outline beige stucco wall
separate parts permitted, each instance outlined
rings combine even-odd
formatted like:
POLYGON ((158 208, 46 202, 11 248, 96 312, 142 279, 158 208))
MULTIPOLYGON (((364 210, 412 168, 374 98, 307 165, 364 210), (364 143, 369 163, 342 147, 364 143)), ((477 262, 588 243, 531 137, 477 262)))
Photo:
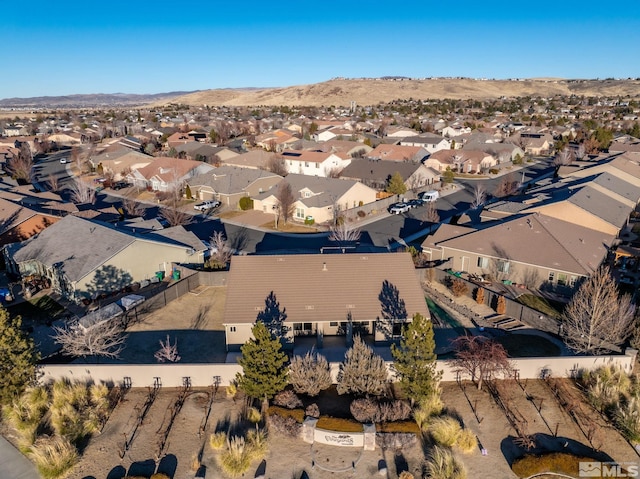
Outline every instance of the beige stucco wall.
MULTIPOLYGON (((155 377, 159 378, 163 387, 182 387, 184 377, 189 377, 193 387, 207 387, 213 385, 217 376, 221 386, 228 386, 242 368, 237 364, 187 364, 176 363, 172 364, 137 365, 90 365, 86 364, 44 365, 40 367, 42 375, 39 381, 43 383, 62 378, 85 381, 90 379, 97 383, 121 385, 125 377, 130 378, 132 387, 142 387, 153 386, 155 377)), ((555 357, 549 358, 522 358, 512 360, 513 367, 518 372, 520 379, 537 379, 547 375, 554 377, 574 377, 582 369, 590 370, 606 365, 619 366, 629 374, 633 372, 637 351, 629 348, 624 355, 555 357)), ((457 380, 457 374, 450 362, 439 360, 436 367, 443 372, 442 381, 449 382, 457 380)), ((341 363, 330 363, 331 377, 335 383, 341 363)), ((395 380, 391 362, 386 362, 390 380, 395 380)), ((462 374, 461 379, 469 379, 462 374)))
MULTIPOLYGON (((203 252, 188 255, 188 246, 172 246, 142 240, 138 240, 105 262, 105 265, 114 267, 121 272, 130 274, 132 282, 153 278, 157 271, 164 271, 166 276, 171 273, 172 263, 203 263, 203 252)), ((76 291, 86 291, 88 287, 103 270, 99 268, 86 276, 76 283, 76 291)), ((114 281, 118 278, 109 278, 114 281)))

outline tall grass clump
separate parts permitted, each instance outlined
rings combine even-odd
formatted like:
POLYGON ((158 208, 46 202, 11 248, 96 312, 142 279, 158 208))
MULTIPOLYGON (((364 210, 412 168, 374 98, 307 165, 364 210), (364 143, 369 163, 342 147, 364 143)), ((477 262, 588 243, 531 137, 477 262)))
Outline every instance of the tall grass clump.
POLYGON ((249 469, 252 459, 250 448, 246 443, 244 438, 233 436, 227 442, 227 447, 220 457, 220 465, 225 474, 233 478, 239 477, 249 469))
POLYGON ((640 402, 637 397, 633 397, 624 404, 617 407, 614 420, 616 425, 627 439, 635 443, 640 443, 640 402))
POLYGON ((260 411, 257 408, 253 407, 249 407, 247 410, 246 416, 249 421, 255 424, 259 423, 262 419, 262 415, 260 411))
POLYGON ((33 460, 41 476, 45 479, 57 479, 65 476, 77 462, 79 457, 76 449, 67 439, 57 436, 49 438, 41 438, 34 444, 29 453, 29 457, 33 460))
POLYGON ((463 464, 456 459, 450 450, 445 449, 438 447, 434 447, 432 450, 426 463, 426 467, 428 475, 431 479, 466 479, 467 473, 463 464))
POLYGON ((452 448, 457 442, 462 429, 458 421, 451 417, 446 416, 442 417, 438 417, 431 422, 429 429, 430 434, 438 446, 449 448, 452 448))
POLYGON ((251 458, 254 460, 259 459, 263 459, 266 455, 268 451, 267 434, 264 429, 259 429, 257 426, 255 430, 249 430, 247 434, 247 445, 249 446, 251 458))
POLYGON ((225 446, 227 439, 226 433, 222 432, 218 432, 210 435, 209 443, 212 450, 216 451, 221 449, 225 446))
POLYGON ((436 416, 440 415, 444 408, 444 404, 441 399, 439 390, 436 390, 431 394, 419 400, 413 411, 413 415, 414 419, 420 428, 422 430, 426 430, 431 420, 436 416))
POLYGON ((585 389, 588 400, 595 408, 602 412, 610 412, 618 402, 621 396, 625 396, 630 393, 632 386, 632 382, 629 376, 618 366, 603 366, 594 370, 586 371, 581 374, 580 381, 585 389))
POLYGON ((470 454, 471 453, 478 448, 478 444, 476 434, 468 429, 462 429, 460 432, 456 441, 456 447, 466 454, 470 454))
POLYGON ((23 453, 27 453, 36 440, 38 431, 49 404, 49 399, 46 389, 41 387, 28 388, 18 399, 16 399, 10 404, 3 407, 3 415, 6 421, 16 430, 18 438, 18 447, 23 453))

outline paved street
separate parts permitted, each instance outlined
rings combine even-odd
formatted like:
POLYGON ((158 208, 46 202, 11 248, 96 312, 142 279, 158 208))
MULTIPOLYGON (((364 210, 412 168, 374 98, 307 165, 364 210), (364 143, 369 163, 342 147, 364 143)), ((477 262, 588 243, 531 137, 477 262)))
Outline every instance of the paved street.
POLYGON ((0 477, 3 479, 41 479, 34 465, 11 444, 4 437, 0 436, 0 477))

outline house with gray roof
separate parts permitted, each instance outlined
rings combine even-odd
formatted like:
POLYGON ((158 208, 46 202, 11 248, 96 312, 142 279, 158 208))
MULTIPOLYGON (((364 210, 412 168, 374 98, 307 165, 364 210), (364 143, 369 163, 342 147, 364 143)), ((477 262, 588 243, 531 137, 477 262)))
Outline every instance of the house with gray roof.
POLYGON ((272 293, 286 314, 282 332, 286 346, 292 346, 298 337, 315 336, 320 346, 324 336, 344 336, 346 340, 354 331, 383 344, 400 338, 403 325, 417 313, 430 318, 418 276, 409 253, 374 253, 370 254, 310 255, 264 255, 234 256, 231 261, 223 321, 228 350, 238 350, 249 338, 258 313, 264 310, 266 298, 272 293))
POLYGON ((201 200, 219 200, 222 204, 235 207, 242 197, 253 197, 270 190, 281 181, 282 177, 265 170, 239 167, 235 166, 221 166, 206 173, 189 178, 186 183, 189 187, 194 198, 201 200))
POLYGON ((378 161, 369 159, 355 159, 341 172, 340 178, 359 181, 364 184, 370 187, 380 191, 384 190, 388 185, 390 178, 396 173, 400 174, 408 190, 414 190, 432 185, 440 182, 440 173, 428 167, 421 163, 403 162, 378 161))
POLYGON ((479 229, 448 225, 442 232, 438 231, 422 243, 422 250, 431 261, 440 261, 444 267, 490 278, 495 281, 508 281, 533 287, 539 287, 544 283, 572 287, 581 279, 588 276, 596 270, 607 255, 617 235, 608 233, 542 214, 534 213, 517 215, 505 220, 486 225, 479 229))
POLYGON ((101 294, 117 291, 136 282, 152 278, 159 272, 167 276, 171 271, 173 263, 186 264, 203 264, 205 247, 197 237, 180 226, 157 231, 140 233, 128 228, 120 229, 115 225, 83 219, 69 214, 27 241, 6 246, 3 253, 9 270, 22 276, 37 275, 48 278, 54 291, 71 300, 79 301, 84 298, 94 298, 101 294))
MULTIPOLYGON (((317 177, 299 174, 290 174, 281 181, 289 183, 295 198, 293 220, 302 221, 311 216, 316 223, 322 223, 332 220, 343 212, 347 210, 371 203, 376 201, 377 191, 357 181, 352 180, 317 177)), ((254 210, 276 215, 278 202, 276 196, 278 185, 268 191, 258 195, 254 199, 254 210)))

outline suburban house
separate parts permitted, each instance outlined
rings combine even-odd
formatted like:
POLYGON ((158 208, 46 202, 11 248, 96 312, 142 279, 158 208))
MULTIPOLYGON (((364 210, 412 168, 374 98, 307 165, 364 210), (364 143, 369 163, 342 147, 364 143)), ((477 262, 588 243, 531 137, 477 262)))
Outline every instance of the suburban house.
POLYGON ((167 137, 166 147, 170 149, 171 148, 175 148, 181 145, 183 145, 194 141, 193 137, 183 132, 176 132, 167 137))
POLYGON ((462 150, 467 151, 481 151, 491 155, 496 159, 497 163, 512 162, 518 158, 523 159, 525 155, 524 151, 519 146, 509 143, 488 142, 468 141, 462 146, 462 150))
POLYGON ((454 171, 466 173, 479 173, 496 165, 497 161, 491 154, 478 150, 461 150, 457 149, 453 150, 441 150, 434 153, 424 161, 425 165, 437 171, 441 172, 449 168, 454 171))
POLYGON ((422 147, 416 146, 405 146, 393 144, 387 144, 381 143, 365 156, 372 160, 379 160, 399 162, 420 162, 429 155, 428 151, 422 147))
POLYGON ((433 153, 440 150, 451 148, 451 141, 448 139, 438 135, 426 133, 420 135, 403 138, 400 142, 401 146, 421 147, 429 153, 433 153))
POLYGON ((134 170, 127 174, 126 179, 131 183, 140 188, 148 188, 154 191, 170 191, 174 189, 182 187, 183 183, 189 179, 200 174, 203 174, 214 169, 213 165, 197 161, 166 157, 156 157, 153 162, 144 167, 134 170))
POLYGON ((0 246, 23 241, 37 234, 60 219, 59 216, 39 212, 23 205, 18 202, 8 200, 0 197, 0 246))
POLYGON ((397 138, 399 139, 417 135, 418 131, 408 127, 400 126, 388 126, 386 130, 386 136, 392 138, 397 138))
POLYGON ((508 141, 518 145, 528 154, 531 155, 536 156, 549 154, 553 150, 554 140, 551 134, 543 132, 525 131, 521 131, 508 138, 508 141))
POLYGON ((277 152, 281 152, 288 148, 293 144, 299 141, 298 137, 294 136, 293 132, 281 129, 278 129, 256 136, 256 145, 268 151, 277 152))
POLYGON ((330 140, 318 145, 319 150, 327 152, 342 153, 347 155, 352 158, 360 156, 365 156, 374 149, 372 147, 360 142, 347 140, 330 140))
POLYGON ((6 125, 2 131, 2 136, 9 137, 24 136, 29 134, 28 130, 25 126, 20 124, 14 125, 6 125))
POLYGON ((251 330, 258 314, 265 309, 265 300, 273 294, 286 316, 282 333, 286 347, 292 348, 297 337, 316 336, 317 346, 321 351, 324 336, 345 336, 345 346, 354 332, 359 334, 364 338, 371 338, 383 345, 400 338, 403 325, 417 313, 430 318, 421 286, 410 255, 406 253, 376 253, 372 254, 290 255, 263 255, 235 256, 231 259, 223 324, 224 322, 227 350, 236 351, 252 336, 251 330))
POLYGON ((276 157, 276 153, 267 151, 262 149, 255 149, 223 160, 223 165, 235 166, 243 168, 266 169, 272 159, 276 157))
POLYGON ((189 178, 186 182, 194 198, 201 200, 219 200, 222 204, 230 206, 237 206, 239 200, 243 197, 253 197, 271 189, 281 181, 282 177, 265 170, 238 167, 234 166, 222 166, 205 173, 189 178))
POLYGON ((96 156, 92 156, 89 160, 92 167, 97 170, 102 169, 103 172, 108 172, 114 175, 114 180, 118 181, 126 176, 131 172, 145 167, 155 161, 155 158, 141 152, 124 147, 118 149, 113 151, 106 152, 96 156))
POLYGON ((346 167, 350 163, 351 159, 348 155, 342 153, 324 152, 301 150, 287 150, 281 153, 289 172, 304 175, 324 177, 328 177, 336 174, 346 167))
POLYGON ((223 162, 238 155, 238 153, 225 147, 218 147, 196 141, 193 141, 174 147, 178 154, 184 154, 186 159, 200 161, 204 161, 213 164, 216 157, 221 162, 223 162))
POLYGON ((494 280, 522 284, 532 287, 539 287, 544 283, 571 287, 581 278, 586 277, 596 270, 607 255, 616 238, 616 234, 611 234, 542 214, 534 213, 517 215, 487 225, 481 229, 469 228, 457 225, 443 225, 422 243, 422 250, 431 261, 441 262, 443 267, 472 274, 488 277, 494 280))
POLYGON ((470 127, 459 124, 455 124, 443 127, 440 131, 443 137, 451 138, 460 136, 466 134, 470 133, 472 131, 470 127))
POLYGON ((67 299, 78 301, 84 298, 94 298, 101 294, 117 291, 136 282, 149 279, 159 274, 168 275, 172 270, 172 263, 203 264, 205 247, 197 237, 180 226, 160 230, 145 234, 136 233, 129 229, 119 229, 114 225, 83 219, 69 214, 25 242, 6 245, 3 251, 8 270, 23 276, 38 275, 49 279, 53 289, 67 299))
MULTIPOLYGON (((293 220, 303 221, 309 216, 317 223, 322 223, 333 220, 342 211, 368 204, 376 201, 376 190, 354 180, 325 178, 293 174, 289 174, 282 182, 287 182, 291 187, 295 198, 293 220)), ((254 210, 262 211, 276 215, 278 202, 276 196, 278 189, 277 185, 270 190, 254 197, 254 210)))
POLYGON ((377 190, 382 191, 387 187, 390 179, 396 172, 402 176, 404 183, 408 190, 414 190, 435 184, 440 182, 440 174, 436 171, 428 167, 421 163, 405 162, 376 161, 367 159, 355 159, 340 173, 340 178, 345 179, 355 180, 377 190))

